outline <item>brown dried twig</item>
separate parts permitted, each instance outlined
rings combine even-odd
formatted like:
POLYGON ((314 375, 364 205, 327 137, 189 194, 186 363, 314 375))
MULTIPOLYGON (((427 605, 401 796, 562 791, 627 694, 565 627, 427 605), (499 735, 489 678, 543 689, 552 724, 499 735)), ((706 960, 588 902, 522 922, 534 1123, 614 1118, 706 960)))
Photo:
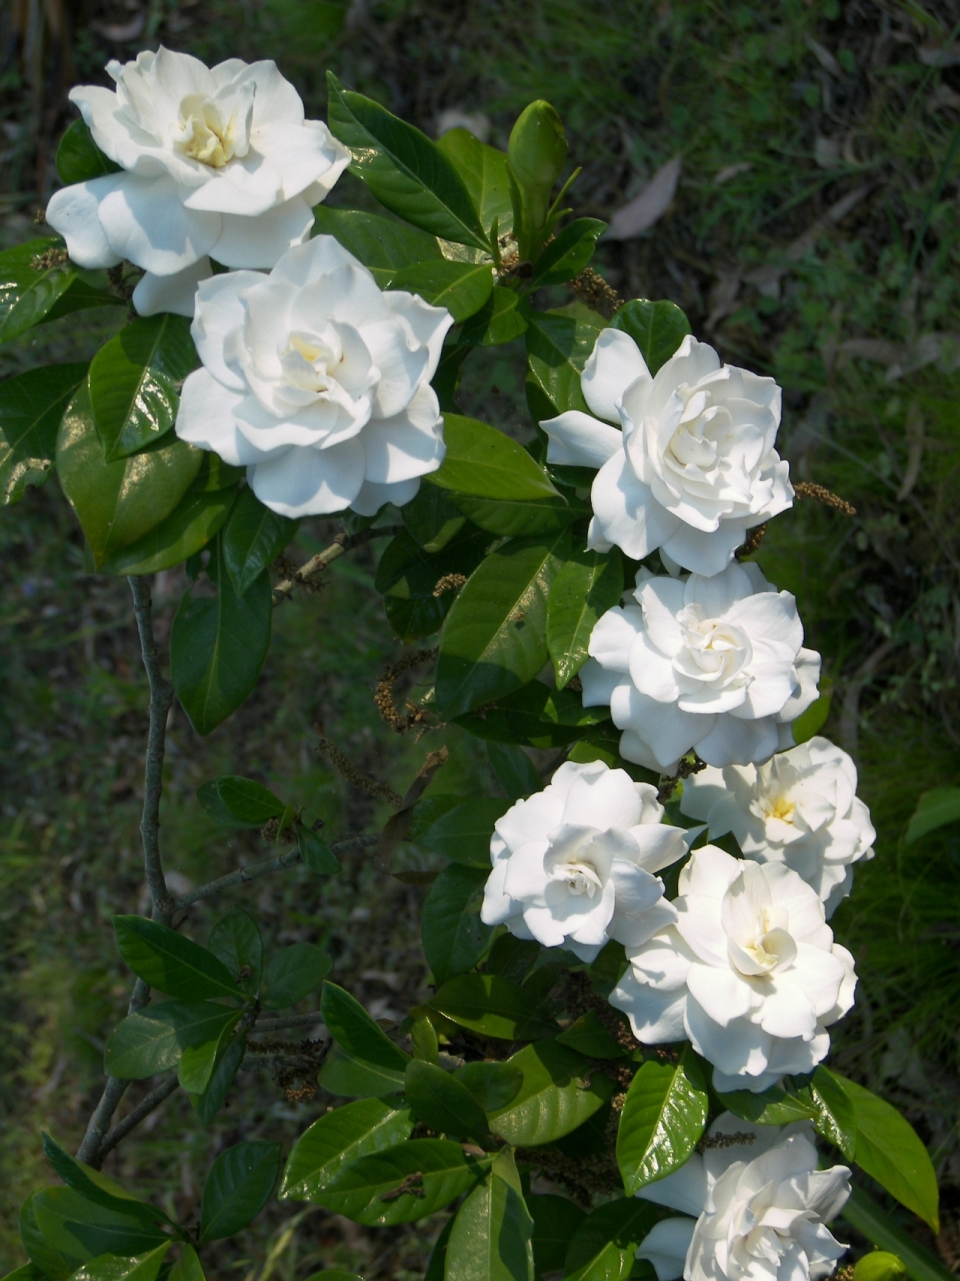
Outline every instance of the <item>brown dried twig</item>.
POLYGON ((794 484, 795 493, 797 497, 811 497, 822 504, 851 517, 857 514, 856 508, 825 487, 816 483, 800 481, 794 484))
POLYGON ((587 267, 570 281, 570 287, 578 299, 609 320, 625 303, 610 285, 592 267, 587 267))
POLYGON ((356 787, 367 794, 387 800, 393 807, 399 810, 403 804, 403 800, 397 792, 386 783, 360 771, 343 751, 324 737, 322 727, 318 724, 313 727, 318 736, 318 753, 343 776, 356 787))
POLYGON ((377 683, 374 700, 381 718, 396 732, 402 734, 415 725, 423 723, 427 720, 427 713, 410 701, 406 701, 407 715, 403 716, 397 711, 394 699, 394 686, 399 677, 412 668, 436 658, 438 651, 436 647, 428 650, 419 650, 405 655, 384 669, 377 683))

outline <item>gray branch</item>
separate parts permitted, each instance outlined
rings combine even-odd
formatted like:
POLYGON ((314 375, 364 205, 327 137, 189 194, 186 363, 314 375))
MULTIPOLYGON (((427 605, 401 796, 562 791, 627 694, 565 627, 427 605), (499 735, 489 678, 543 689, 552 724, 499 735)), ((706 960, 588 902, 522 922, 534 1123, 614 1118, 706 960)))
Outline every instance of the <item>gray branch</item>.
POLYGON ((143 1120, 175 1092, 179 1085, 178 1076, 174 1074, 149 1094, 121 1121, 103 1137, 99 1144, 98 1157, 100 1161, 143 1120))

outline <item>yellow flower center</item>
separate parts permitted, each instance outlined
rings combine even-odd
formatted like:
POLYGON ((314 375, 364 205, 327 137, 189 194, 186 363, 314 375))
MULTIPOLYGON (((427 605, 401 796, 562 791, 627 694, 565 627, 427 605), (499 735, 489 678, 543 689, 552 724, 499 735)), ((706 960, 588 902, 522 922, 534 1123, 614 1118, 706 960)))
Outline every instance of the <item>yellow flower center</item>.
POLYGON ((182 101, 180 107, 181 136, 175 145, 182 154, 215 168, 223 168, 237 153, 246 154, 246 137, 235 112, 225 122, 216 103, 203 93, 189 94, 182 101))

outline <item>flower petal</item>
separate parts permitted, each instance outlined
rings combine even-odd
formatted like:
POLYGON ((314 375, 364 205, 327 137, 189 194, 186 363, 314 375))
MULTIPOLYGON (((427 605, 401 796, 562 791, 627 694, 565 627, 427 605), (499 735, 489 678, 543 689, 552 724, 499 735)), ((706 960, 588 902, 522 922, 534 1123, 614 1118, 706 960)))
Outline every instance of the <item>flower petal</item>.
POLYGON ((248 478, 256 496, 271 509, 291 518, 332 513, 346 509, 356 497, 362 485, 365 459, 361 443, 354 438, 324 450, 294 447, 249 469, 248 478))
POLYGON ((199 356, 205 367, 226 387, 247 393, 246 379, 231 365, 227 365, 226 346, 228 336, 243 325, 247 313, 240 295, 244 290, 263 283, 264 277, 251 271, 238 271, 216 275, 207 279, 196 292, 195 317, 190 331, 199 356))
POLYGON ((69 186, 55 193, 47 204, 45 217, 48 224, 64 237, 71 260, 79 266, 90 269, 106 268, 119 264, 124 257, 111 246, 100 220, 99 211, 102 200, 117 189, 127 179, 125 174, 112 174, 69 186))
POLYGON ((235 412, 244 399, 243 395, 226 388, 205 369, 201 368, 188 375, 181 390, 175 430, 179 438, 199 447, 216 452, 223 461, 233 466, 246 465, 262 457, 261 452, 250 446, 237 429, 235 412))
POLYGON ((256 218, 227 213, 222 216, 222 229, 210 252, 211 257, 226 266, 234 268, 270 268, 292 247, 298 246, 308 237, 314 218, 312 210, 305 200, 298 196, 268 210, 256 218))
POLYGON ((170 275, 190 267, 200 258, 209 254, 221 234, 222 220, 220 214, 187 210, 180 201, 177 183, 166 177, 152 179, 126 174, 121 182, 104 195, 100 203, 100 220, 107 238, 115 252, 139 266, 160 275, 170 275))
POLYGON ((581 376, 581 388, 589 409, 596 417, 611 423, 619 423, 619 406, 626 388, 639 381, 640 388, 651 385, 652 379, 645 361, 636 343, 625 331, 607 327, 601 331, 581 376))
POLYGON ((204 257, 182 272, 169 276, 158 276, 147 271, 134 289, 132 301, 139 315, 148 316, 160 313, 171 313, 193 318, 195 313, 197 288, 200 283, 210 278, 212 271, 209 258, 204 257))
POLYGON ((556 417, 541 421, 540 425, 548 437, 547 461, 554 464, 600 468, 612 457, 622 450, 622 432, 578 410, 569 410, 556 417))
MULTIPOLYGON (((591 493, 596 529, 602 539, 618 546, 632 559, 641 560, 672 536, 679 526, 679 521, 655 500, 649 487, 637 478, 624 453, 620 450, 604 464, 594 480, 591 493)), ((590 545, 597 541, 591 527, 590 545)))

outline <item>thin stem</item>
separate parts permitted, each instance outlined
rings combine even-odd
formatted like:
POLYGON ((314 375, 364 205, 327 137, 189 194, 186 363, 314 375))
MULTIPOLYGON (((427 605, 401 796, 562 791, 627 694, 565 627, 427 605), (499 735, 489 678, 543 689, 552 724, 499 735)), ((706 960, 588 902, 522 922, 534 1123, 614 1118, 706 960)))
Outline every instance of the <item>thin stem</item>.
POLYGON ((174 1075, 145 1097, 130 1113, 103 1137, 99 1145, 98 1154, 100 1161, 143 1120, 163 1102, 175 1092, 179 1085, 178 1077, 174 1075))
POLYGON ((368 528, 352 535, 344 533, 339 534, 331 545, 307 561, 289 578, 282 581, 273 589, 273 601, 275 605, 287 598, 296 586, 307 584, 335 560, 348 551, 378 537, 392 537, 402 528, 396 525, 376 528, 368 528))
POLYGON ((323 1015, 319 1012, 305 1014, 293 1015, 269 1019, 258 1019, 255 1029, 257 1034, 268 1034, 278 1031, 295 1027, 312 1026, 323 1022, 323 1015))

